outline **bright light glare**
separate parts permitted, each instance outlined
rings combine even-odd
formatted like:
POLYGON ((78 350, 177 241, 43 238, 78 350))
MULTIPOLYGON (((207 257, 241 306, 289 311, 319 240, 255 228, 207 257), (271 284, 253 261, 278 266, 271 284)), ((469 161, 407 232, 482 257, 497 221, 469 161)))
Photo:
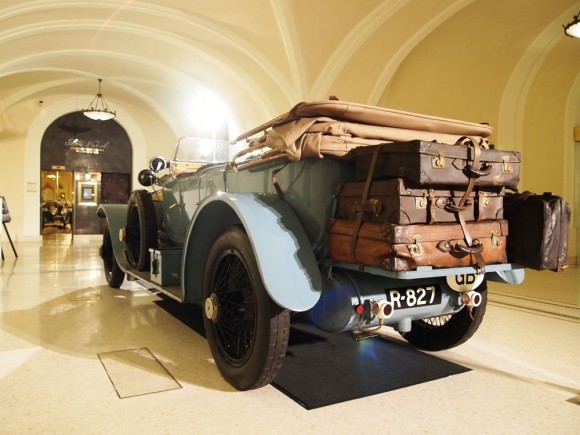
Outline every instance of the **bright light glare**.
POLYGON ((215 131, 215 130, 224 123, 227 117, 227 108, 219 98, 214 94, 208 91, 197 93, 189 108, 191 119, 195 126, 201 130, 215 131))
POLYGON ((198 146, 199 152, 202 157, 208 156, 212 156, 213 154, 213 148, 214 148, 212 139, 206 138, 198 141, 198 146))

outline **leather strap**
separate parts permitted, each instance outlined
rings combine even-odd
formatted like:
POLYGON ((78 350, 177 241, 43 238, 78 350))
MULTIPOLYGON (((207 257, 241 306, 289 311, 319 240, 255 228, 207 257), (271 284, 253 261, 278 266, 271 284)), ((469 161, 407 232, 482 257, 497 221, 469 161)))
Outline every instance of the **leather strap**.
POLYGON ((467 246, 456 245, 453 250, 458 251, 468 253, 474 256, 478 265, 478 273, 484 273, 485 269, 485 263, 480 248, 481 244, 475 244, 468 230, 463 212, 468 199, 475 186, 476 179, 488 173, 488 167, 481 168, 481 148, 485 148, 483 141, 477 142, 474 138, 462 137, 456 143, 464 143, 470 145, 473 155, 472 162, 467 164, 464 170, 469 179, 465 192, 457 205, 453 204, 453 198, 446 208, 447 210, 455 213, 458 221, 460 223, 464 236, 465 241, 467 246))
MULTIPOLYGON (((367 176, 361 199, 361 204, 366 204, 368 200, 368 196, 372 182, 374 170, 378 159, 378 155, 382 147, 383 146, 375 146, 372 153, 367 176)), ((364 216, 364 212, 362 209, 356 211, 357 216, 353 233, 351 247, 351 256, 356 262, 356 245, 358 237, 364 216)))
POLYGON ((473 242, 473 240, 468 230, 464 215, 462 211, 458 211, 457 213, 456 211, 456 216, 461 226, 467 246, 472 246, 473 242))
MULTIPOLYGON (((475 181, 477 177, 473 176, 469 178, 468 184, 464 193, 458 204, 454 204, 453 199, 447 204, 446 209, 456 214, 457 219, 461 226, 463 231, 465 240, 468 246, 472 246, 472 239, 468 231, 462 211, 464 210, 465 204, 475 185, 475 181)), ((470 167, 480 167, 481 151, 480 144, 473 139, 468 142, 472 145, 471 149, 473 150, 473 159, 470 167)))
POLYGON ((285 168, 288 163, 288 160, 283 166, 279 168, 272 171, 271 180, 274 187, 278 195, 281 200, 285 200, 285 196, 279 184, 276 176, 279 172, 285 168))
POLYGON ((453 246, 450 241, 441 241, 437 246, 437 248, 444 252, 450 252, 454 256, 460 258, 470 255, 474 257, 477 264, 477 273, 481 274, 485 273, 485 261, 483 257, 482 252, 484 247, 478 240, 474 240, 471 246, 463 246, 458 242, 453 246))
POLYGON ((429 189, 427 195, 428 218, 428 223, 431 224, 435 222, 435 218, 436 200, 433 189, 429 189))
MULTIPOLYGON (((466 167, 471 169, 463 170, 469 179, 467 187, 462 197, 457 205, 455 205, 452 200, 447 206, 448 211, 457 212, 462 211, 469 196, 475 186, 475 182, 479 175, 477 175, 479 170, 473 170, 472 168, 480 168, 482 142, 478 143, 474 138, 465 143, 471 144, 471 149, 473 153, 473 159, 471 164, 467 164, 466 167)), ((465 137, 459 140, 465 139, 465 138, 465 137)))

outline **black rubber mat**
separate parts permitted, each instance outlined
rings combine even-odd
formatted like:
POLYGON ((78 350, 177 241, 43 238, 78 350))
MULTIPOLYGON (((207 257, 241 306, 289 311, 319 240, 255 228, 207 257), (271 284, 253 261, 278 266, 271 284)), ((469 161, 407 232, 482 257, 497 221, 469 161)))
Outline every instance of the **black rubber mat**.
MULTIPOLYGON (((470 369, 419 351, 407 346, 378 337, 355 341, 349 333, 326 333, 313 326, 300 322, 294 322, 291 327, 288 351, 282 368, 272 385, 308 410, 382 393, 466 372, 470 369)), ((168 298, 162 298, 157 304, 201 335, 205 336, 201 308, 192 304, 181 304, 168 298)))
POLYGON ((330 334, 306 324, 294 324, 291 328, 289 347, 283 366, 273 385, 305 408, 312 409, 395 390, 465 372, 470 369, 419 351, 407 346, 378 337, 355 341, 349 333, 330 334))

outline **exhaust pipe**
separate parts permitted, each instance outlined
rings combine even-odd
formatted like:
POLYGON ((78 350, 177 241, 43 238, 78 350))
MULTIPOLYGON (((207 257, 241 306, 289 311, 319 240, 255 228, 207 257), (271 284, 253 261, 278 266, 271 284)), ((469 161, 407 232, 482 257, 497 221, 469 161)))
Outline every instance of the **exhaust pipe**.
POLYGON ((482 300, 482 298, 481 294, 477 292, 472 290, 472 291, 465 292, 461 294, 461 299, 464 304, 469 307, 477 307, 481 304, 482 300))

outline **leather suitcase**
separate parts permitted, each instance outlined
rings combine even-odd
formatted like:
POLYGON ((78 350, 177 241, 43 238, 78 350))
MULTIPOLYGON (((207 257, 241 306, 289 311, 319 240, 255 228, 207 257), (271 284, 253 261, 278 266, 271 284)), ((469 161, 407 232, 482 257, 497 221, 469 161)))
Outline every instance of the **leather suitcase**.
POLYGON ((570 205, 561 198, 550 193, 538 195, 527 191, 520 194, 507 194, 505 198, 505 214, 510 227, 507 249, 508 260, 536 270, 546 270, 560 271, 565 269, 568 264, 568 241, 571 210, 570 205))
POLYGON ((474 157, 473 147, 461 144, 452 145, 415 140, 407 142, 396 142, 373 146, 359 147, 351 151, 351 155, 355 162, 356 172, 355 176, 357 181, 366 180, 371 163, 373 150, 377 146, 381 147, 372 176, 373 179, 397 178, 403 178, 422 185, 466 185, 473 177, 475 186, 502 186, 515 189, 519 180, 520 164, 520 156, 519 152, 497 150, 481 148, 480 167, 469 169, 474 157))
MULTIPOLYGON (((445 267, 458 267, 480 264, 475 254, 464 253, 454 248, 458 245, 465 246, 461 224, 403 225, 363 222, 358 232, 353 250, 353 239, 356 228, 356 221, 332 218, 329 223, 329 239, 330 257, 333 261, 359 264, 378 267, 392 271, 402 271, 413 270, 420 266, 445 267)), ((481 255, 485 264, 506 263, 506 239, 508 232, 507 220, 496 220, 467 223, 471 236, 482 245, 481 255)))
MULTIPOLYGON (((371 183, 366 203, 363 199, 363 192, 366 182, 354 182, 341 184, 338 189, 336 218, 355 220, 357 213, 364 213, 363 220, 373 222, 401 224, 430 223, 446 223, 457 222, 457 215, 446 207, 449 203, 458 204, 465 191, 457 186, 439 186, 435 188, 429 188, 400 178, 384 180, 377 180, 371 183)), ((503 219, 503 189, 499 187, 479 188, 469 194, 463 214, 466 221, 481 220, 503 219)))

